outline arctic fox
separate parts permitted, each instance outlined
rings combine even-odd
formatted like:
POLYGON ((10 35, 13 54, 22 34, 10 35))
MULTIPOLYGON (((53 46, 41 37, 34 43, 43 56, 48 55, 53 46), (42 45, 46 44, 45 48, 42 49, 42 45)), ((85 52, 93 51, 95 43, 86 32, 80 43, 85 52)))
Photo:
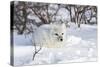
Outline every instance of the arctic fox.
POLYGON ((66 28, 65 23, 58 23, 60 24, 54 23, 50 23, 52 24, 46 24, 42 25, 38 28, 36 30, 33 34, 33 40, 32 38, 33 44, 34 44, 38 46, 40 46, 50 48, 59 48, 63 46, 66 40, 66 28))

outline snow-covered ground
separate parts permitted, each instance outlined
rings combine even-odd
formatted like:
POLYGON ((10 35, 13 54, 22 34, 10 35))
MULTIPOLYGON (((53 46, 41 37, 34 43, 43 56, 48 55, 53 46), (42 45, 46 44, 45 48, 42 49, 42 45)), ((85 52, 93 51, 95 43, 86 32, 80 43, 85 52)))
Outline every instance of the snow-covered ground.
POLYGON ((17 35, 15 32, 14 35, 14 63, 15 67, 17 65, 26 65, 41 64, 49 64, 62 63, 77 62, 95 61, 97 60, 97 26, 95 25, 89 25, 81 24, 81 28, 80 29, 76 27, 78 26, 74 24, 72 24, 71 23, 70 28, 67 29, 67 39, 65 47, 61 48, 45 48, 43 47, 41 51, 37 54, 33 62, 32 58, 33 54, 33 52, 34 48, 31 42, 31 37, 29 36, 24 37, 26 36, 24 35, 17 35))

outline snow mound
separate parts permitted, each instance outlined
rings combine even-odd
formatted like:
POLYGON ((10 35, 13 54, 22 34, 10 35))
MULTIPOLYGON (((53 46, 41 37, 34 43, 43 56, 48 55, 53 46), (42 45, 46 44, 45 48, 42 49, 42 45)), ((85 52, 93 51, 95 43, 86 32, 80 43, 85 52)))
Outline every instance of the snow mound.
POLYGON ((95 25, 88 25, 82 24, 80 29, 79 29, 73 24, 70 26, 71 27, 67 29, 67 40, 65 46, 66 47, 60 48, 45 48, 43 47, 41 51, 36 55, 34 61, 32 59, 33 56, 34 48, 31 43, 29 39, 32 37, 26 38, 25 37, 24 35, 19 35, 15 34, 14 37, 14 64, 15 66, 20 65, 26 65, 41 64, 48 64, 63 63, 78 62, 94 61, 98 60, 97 59, 97 26, 95 25))

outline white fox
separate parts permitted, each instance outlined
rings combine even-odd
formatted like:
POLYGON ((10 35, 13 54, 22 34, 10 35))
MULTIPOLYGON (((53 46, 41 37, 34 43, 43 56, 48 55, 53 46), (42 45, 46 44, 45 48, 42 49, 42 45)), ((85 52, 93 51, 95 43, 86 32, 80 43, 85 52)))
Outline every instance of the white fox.
POLYGON ((36 45, 45 47, 50 48, 58 48, 63 46, 66 40, 66 28, 65 23, 61 23, 57 24, 58 23, 53 23, 51 24, 46 24, 42 25, 38 28, 36 30, 33 35, 33 39, 32 40, 33 44, 37 44, 36 45))

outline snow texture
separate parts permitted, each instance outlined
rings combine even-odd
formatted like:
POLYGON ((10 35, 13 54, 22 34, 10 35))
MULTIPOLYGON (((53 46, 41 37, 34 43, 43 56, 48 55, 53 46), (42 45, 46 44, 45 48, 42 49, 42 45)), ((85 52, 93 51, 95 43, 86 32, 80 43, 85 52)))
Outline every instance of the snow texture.
POLYGON ((66 47, 60 48, 45 48, 43 47, 41 51, 37 54, 33 62, 33 60, 32 60, 34 49, 33 44, 32 46, 31 37, 32 39, 31 35, 19 35, 15 33, 17 32, 14 32, 14 65, 17 66, 26 65, 41 64, 48 64, 63 63, 78 62, 94 61, 98 60, 97 59, 97 26, 95 25, 89 25, 81 24, 81 26, 79 29, 76 24, 71 23, 70 26, 70 28, 67 28, 66 33, 67 31, 67 40, 65 46, 66 47))

